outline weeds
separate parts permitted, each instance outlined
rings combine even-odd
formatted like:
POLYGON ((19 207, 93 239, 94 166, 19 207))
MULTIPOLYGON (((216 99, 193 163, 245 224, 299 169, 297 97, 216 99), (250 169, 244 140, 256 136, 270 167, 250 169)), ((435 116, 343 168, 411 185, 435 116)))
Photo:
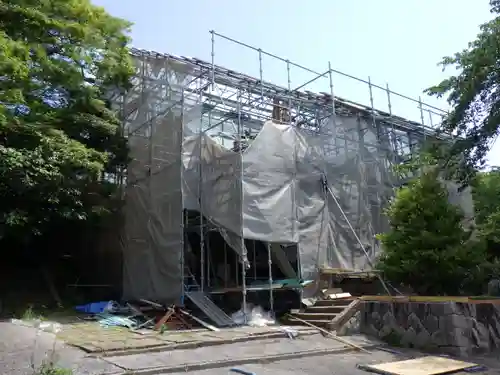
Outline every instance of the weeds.
POLYGON ((43 320, 43 316, 35 312, 33 305, 30 305, 23 313, 21 317, 22 320, 26 321, 43 320))
POLYGON ((53 363, 49 363, 45 364, 45 363, 38 368, 34 371, 33 375, 73 375, 73 371, 70 369, 66 369, 58 367, 54 364, 53 363))
POLYGON ((30 319, 35 321, 36 334, 30 363, 33 375, 73 375, 73 371, 70 369, 62 368, 57 365, 58 360, 58 356, 56 352, 57 338, 57 334, 61 329, 59 323, 51 323, 47 322, 43 323, 41 319, 36 317, 28 307, 23 317, 28 320, 30 319), (42 361, 40 365, 37 365, 36 360, 36 355, 38 344, 38 339, 42 332, 42 331, 47 330, 55 335, 52 344, 51 350, 46 353, 46 358, 42 361), (42 329, 44 325, 46 329, 42 329))

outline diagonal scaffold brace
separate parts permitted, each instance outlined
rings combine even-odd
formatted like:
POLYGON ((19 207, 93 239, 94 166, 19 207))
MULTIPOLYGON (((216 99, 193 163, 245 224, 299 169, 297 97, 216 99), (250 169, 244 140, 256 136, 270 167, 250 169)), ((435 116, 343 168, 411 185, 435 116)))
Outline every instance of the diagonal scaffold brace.
MULTIPOLYGON (((340 211, 350 230, 353 234, 355 238, 367 259, 368 263, 374 269, 374 265, 366 249, 366 248, 357 234, 348 217, 344 210, 341 206, 339 201, 330 187, 325 173, 322 173, 322 181, 325 191, 329 193, 340 211)), ((383 279, 379 273, 376 273, 377 277, 381 283, 384 289, 390 297, 392 295, 386 283, 383 279)), ((393 287, 398 293, 400 292, 397 289, 393 287)))

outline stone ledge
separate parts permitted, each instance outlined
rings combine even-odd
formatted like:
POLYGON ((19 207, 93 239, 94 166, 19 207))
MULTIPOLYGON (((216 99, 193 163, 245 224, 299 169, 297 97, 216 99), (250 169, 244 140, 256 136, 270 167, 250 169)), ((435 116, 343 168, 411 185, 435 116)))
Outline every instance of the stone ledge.
POLYGON ((360 331, 380 338, 392 345, 417 348, 425 350, 445 352, 457 355, 465 355, 490 352, 500 348, 500 305, 483 301, 471 303, 451 302, 406 302, 392 303, 392 301, 366 301, 362 303, 361 312, 360 331))
POLYGON ((445 296, 384 296, 386 295, 378 296, 370 296, 367 295, 359 297, 360 300, 373 302, 377 301, 382 302, 405 303, 411 302, 426 303, 434 303, 441 302, 448 303, 453 302, 475 304, 500 304, 500 298, 478 297, 445 296))

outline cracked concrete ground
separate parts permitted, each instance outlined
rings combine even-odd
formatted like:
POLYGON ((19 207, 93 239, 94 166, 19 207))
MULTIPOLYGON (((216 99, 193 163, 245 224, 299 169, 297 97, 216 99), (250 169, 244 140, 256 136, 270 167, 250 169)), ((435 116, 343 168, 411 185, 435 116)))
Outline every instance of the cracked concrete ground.
MULTIPOLYGON (((393 354, 379 350, 372 350, 370 354, 356 352, 342 353, 313 357, 293 359, 264 364, 251 364, 238 366, 234 366, 245 371, 259 375, 347 375, 370 375, 371 373, 365 371, 357 368, 357 364, 372 364, 402 360, 407 359, 406 355, 402 356, 393 354)), ((229 371, 231 367, 189 372, 192 375, 212 375, 235 374, 229 371)), ((476 372, 476 374, 491 375, 500 373, 500 368, 498 360, 489 360, 490 366, 495 366, 495 361, 497 368, 489 367, 487 371, 481 372, 476 372)), ((418 356, 422 356, 422 353, 412 353, 411 357, 418 356)), ((466 372, 458 372, 454 375, 464 374, 471 374, 466 372)), ((483 364, 487 365, 489 361, 482 359, 483 364)))
MULTIPOLYGON (((361 336, 344 337, 358 345, 370 347, 370 354, 345 350, 345 346, 337 341, 317 335, 305 336, 292 340, 285 337, 276 339, 266 339, 190 349, 182 349, 149 353, 123 354, 102 358, 97 355, 92 356, 78 349, 56 342, 55 346, 60 366, 74 369, 74 375, 123 375, 126 370, 133 370, 139 375, 146 374, 189 373, 202 375, 229 374, 230 367, 237 367, 258 375, 273 374, 349 375, 369 374, 357 368, 357 364, 367 364, 401 360, 425 355, 418 352, 406 351, 396 354, 374 348, 381 343, 361 336), (299 358, 292 358, 298 353, 308 352, 306 356, 299 358), (263 356, 268 356, 267 361, 263 361, 263 356), (314 356, 310 356, 312 352, 316 352, 314 356)), ((17 325, 10 323, 0 323, 0 374, 21 375, 33 374, 31 367, 32 359, 37 366, 54 347, 54 335, 43 332, 39 333, 35 351, 34 348, 36 329, 17 325)), ((489 368, 484 374, 500 374, 500 360, 492 355, 487 357, 468 358, 469 361, 485 365, 489 368)))
POLYGON ((33 368, 38 368, 43 361, 49 359, 51 351, 55 350, 56 358, 62 368, 71 368, 75 370, 75 375, 99 375, 110 372, 115 372, 120 369, 113 365, 99 358, 88 358, 83 351, 67 346, 60 342, 55 340, 55 335, 45 332, 39 332, 31 327, 22 326, 8 322, 0 322, 0 374, 19 375, 33 375, 33 368))

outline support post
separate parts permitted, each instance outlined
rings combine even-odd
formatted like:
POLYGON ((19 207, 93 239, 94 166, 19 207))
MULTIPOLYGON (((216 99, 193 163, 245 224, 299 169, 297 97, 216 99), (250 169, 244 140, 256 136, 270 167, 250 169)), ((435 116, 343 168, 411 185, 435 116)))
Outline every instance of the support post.
POLYGON ((272 264, 272 258, 271 243, 267 242, 268 267, 268 271, 269 273, 268 277, 269 291, 269 297, 270 311, 273 316, 274 314, 274 306, 273 285, 272 264))
MULTIPOLYGON (((247 308, 247 300, 246 279, 247 257, 247 253, 243 234, 243 230, 241 230, 241 245, 242 257, 241 261, 242 281, 242 307, 244 314, 244 323, 247 324, 247 318, 246 314, 247 308)), ((240 174, 239 176, 240 182, 242 199, 243 197, 243 191, 242 187, 243 181, 243 170, 242 159, 243 149, 242 144, 243 132, 243 128, 241 118, 241 88, 238 87, 237 96, 237 106, 238 122, 237 126, 238 130, 238 136, 239 146, 238 150, 240 158, 240 174)), ((241 225, 243 225, 243 220, 241 215, 241 225)))
POLYGON ((260 86, 261 106, 264 106, 264 100, 263 81, 263 70, 262 53, 261 49, 258 50, 259 66, 259 76, 260 80, 259 84, 260 86))
POLYGON ((224 242, 223 248, 224 254, 224 288, 227 288, 228 273, 229 263, 228 265, 227 249, 227 245, 225 241, 224 242))
MULTIPOLYGON (((181 296, 180 300, 181 306, 184 306, 185 293, 184 276, 185 261, 184 257, 185 253, 185 228, 186 222, 183 198, 182 196, 181 215, 182 213, 181 226, 181 230, 182 234, 181 241, 180 267, 181 289, 181 296)), ((182 155, 182 145, 184 130, 184 99, 185 101, 184 92, 184 87, 181 94, 181 125, 180 131, 181 133, 180 138, 181 142, 180 147, 180 155, 182 155)), ((181 164, 180 173, 180 177, 182 183, 183 180, 183 169, 181 164)))
POLYGON ((388 104, 388 110, 390 115, 392 116, 392 107, 390 93, 389 85, 390 84, 386 83, 386 89, 388 104))
POLYGON ((214 88, 215 82, 215 35, 213 30, 209 32, 211 33, 211 74, 211 76, 210 74, 211 82, 211 91, 215 90, 215 86, 214 88))
POLYGON ((420 95, 418 100, 419 104, 420 113, 422 128, 423 135, 424 141, 426 138, 425 126, 424 115, 423 106, 422 101, 420 95))
POLYGON ((374 114, 375 108, 374 110, 374 105, 373 90, 371 82, 371 77, 368 77, 369 94, 370 98, 370 102, 372 118, 373 124, 376 125, 376 123, 374 114))
POLYGON ((335 154, 338 155, 339 151, 337 143, 337 119, 336 117, 335 98, 333 82, 333 77, 331 65, 331 63, 329 60, 328 65, 329 82, 330 88, 330 93, 332 101, 332 130, 333 134, 332 135, 334 139, 335 150, 335 154))
POLYGON ((257 280, 257 276, 256 261, 256 242, 257 241, 253 240, 252 241, 253 247, 252 245, 253 251, 253 267, 254 281, 257 280))
MULTIPOLYGON (((203 115, 200 116, 199 133, 199 177, 198 190, 199 212, 199 221, 200 243, 200 289, 203 293, 204 289, 205 279, 205 254, 204 231, 203 206, 203 198, 202 200, 203 189, 202 184, 203 186, 202 160, 204 143, 203 142, 203 115)), ((203 93, 200 87, 199 94, 199 105, 202 106, 203 97, 203 93)))

